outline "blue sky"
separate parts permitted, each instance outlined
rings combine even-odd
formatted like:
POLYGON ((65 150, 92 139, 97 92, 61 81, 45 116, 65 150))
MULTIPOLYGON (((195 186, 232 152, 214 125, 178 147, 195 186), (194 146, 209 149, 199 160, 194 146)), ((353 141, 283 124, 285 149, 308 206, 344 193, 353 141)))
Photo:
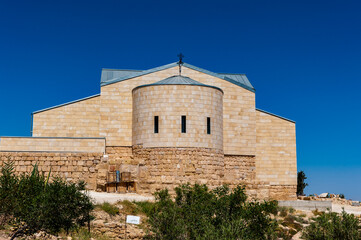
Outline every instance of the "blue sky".
POLYGON ((356 1, 156 1, 19 1, 0 1, 0 136, 30 136, 30 112, 99 93, 101 68, 146 69, 177 61, 177 53, 182 52, 185 56, 184 61, 214 72, 245 73, 256 89, 256 103, 257 107, 296 121, 297 137, 298 169, 304 170, 308 178, 307 194, 324 192, 343 193, 349 198, 361 200, 360 182, 361 178, 361 156, 360 152, 361 134, 360 120, 361 86, 361 3, 356 1))

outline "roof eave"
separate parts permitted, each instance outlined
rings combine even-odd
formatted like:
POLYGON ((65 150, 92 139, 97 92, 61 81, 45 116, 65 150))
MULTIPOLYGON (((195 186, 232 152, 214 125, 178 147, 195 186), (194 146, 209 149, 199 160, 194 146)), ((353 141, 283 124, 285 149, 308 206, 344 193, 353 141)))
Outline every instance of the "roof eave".
POLYGON ((46 111, 50 110, 64 106, 75 103, 86 100, 96 97, 100 96, 100 94, 97 94, 83 98, 68 102, 62 104, 56 105, 52 107, 47 108, 35 111, 31 113, 32 115, 35 114, 46 111))
POLYGON ((262 112, 273 116, 293 123, 296 123, 296 121, 280 116, 269 112, 258 108, 256 108, 256 110, 262 112))

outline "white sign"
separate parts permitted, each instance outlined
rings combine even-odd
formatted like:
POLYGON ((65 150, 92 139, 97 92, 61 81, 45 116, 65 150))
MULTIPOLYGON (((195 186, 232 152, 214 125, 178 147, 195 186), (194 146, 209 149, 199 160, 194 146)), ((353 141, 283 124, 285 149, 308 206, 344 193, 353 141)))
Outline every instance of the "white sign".
POLYGON ((139 216, 127 215, 126 222, 126 223, 135 224, 140 224, 140 218, 139 216))

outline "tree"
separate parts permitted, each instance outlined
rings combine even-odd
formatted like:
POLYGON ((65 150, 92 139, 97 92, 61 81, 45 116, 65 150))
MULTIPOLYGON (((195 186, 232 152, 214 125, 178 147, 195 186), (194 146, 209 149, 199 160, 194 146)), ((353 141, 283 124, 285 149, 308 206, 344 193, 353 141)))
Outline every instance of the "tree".
POLYGON ((304 172, 303 171, 299 171, 297 177, 297 195, 304 195, 304 190, 307 185, 308 187, 308 183, 305 183, 305 181, 307 178, 304 172))
POLYGON ((206 185, 197 185, 192 186, 187 184, 176 188, 176 196, 174 202, 166 189, 155 193, 156 201, 151 209, 146 211, 152 234, 147 237, 151 239, 173 240, 204 239, 210 240, 235 239, 255 240, 262 239, 276 239, 276 233, 278 225, 276 221, 271 218, 271 214, 277 212, 277 202, 273 201, 265 201, 261 202, 253 201, 248 201, 243 187, 239 186, 232 190, 225 186, 218 187, 214 190, 209 190, 206 185))

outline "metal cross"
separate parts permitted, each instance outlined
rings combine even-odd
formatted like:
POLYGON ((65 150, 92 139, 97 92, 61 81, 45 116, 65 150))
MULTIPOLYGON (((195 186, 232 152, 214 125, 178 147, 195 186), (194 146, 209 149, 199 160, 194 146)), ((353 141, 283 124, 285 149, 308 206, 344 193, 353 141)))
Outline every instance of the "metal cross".
POLYGON ((178 64, 179 66, 179 75, 181 75, 181 67, 183 64, 183 60, 182 62, 184 55, 181 53, 177 55, 179 58, 178 64))

